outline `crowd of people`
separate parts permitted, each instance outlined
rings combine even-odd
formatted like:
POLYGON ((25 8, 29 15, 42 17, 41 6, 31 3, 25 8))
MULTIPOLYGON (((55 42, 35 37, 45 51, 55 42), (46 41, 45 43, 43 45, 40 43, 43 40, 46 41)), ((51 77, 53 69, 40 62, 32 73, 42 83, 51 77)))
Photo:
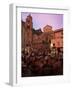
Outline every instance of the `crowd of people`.
POLYGON ((33 50, 29 53, 24 51, 22 51, 22 57, 21 55, 22 64, 21 62, 22 65, 21 66, 22 70, 21 68, 22 72, 22 77, 26 77, 37 76, 46 76, 59 75, 63 75, 63 55, 62 57, 63 53, 64 52, 58 51, 58 53, 55 53, 54 57, 52 54, 51 56, 51 51, 49 50, 50 51, 42 49, 39 50, 35 49, 37 50, 33 50))

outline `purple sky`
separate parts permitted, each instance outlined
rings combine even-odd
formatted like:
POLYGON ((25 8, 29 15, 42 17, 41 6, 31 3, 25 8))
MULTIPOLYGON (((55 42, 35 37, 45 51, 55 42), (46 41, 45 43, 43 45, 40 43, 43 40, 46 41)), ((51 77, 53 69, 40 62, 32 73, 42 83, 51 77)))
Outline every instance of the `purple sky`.
POLYGON ((31 15, 33 19, 33 26, 36 30, 37 29, 41 28, 43 31, 43 27, 47 25, 53 26, 52 27, 52 29, 55 30, 61 28, 63 28, 63 14, 50 14, 46 13, 48 14, 43 13, 28 13, 22 12, 21 15, 21 20, 25 21, 27 16, 30 14, 31 14, 31 15))

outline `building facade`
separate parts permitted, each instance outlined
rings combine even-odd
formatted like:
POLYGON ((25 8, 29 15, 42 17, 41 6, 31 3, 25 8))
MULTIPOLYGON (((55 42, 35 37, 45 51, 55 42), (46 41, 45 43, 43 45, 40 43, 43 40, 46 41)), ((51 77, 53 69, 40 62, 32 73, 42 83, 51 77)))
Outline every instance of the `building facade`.
POLYGON ((22 49, 23 49, 27 48, 32 47, 32 19, 31 15, 28 15, 26 19, 26 22, 22 22, 24 21, 20 22, 22 23, 22 26, 21 37, 22 35, 21 39, 22 49))
POLYGON ((21 32, 22 40, 21 38, 22 42, 21 40, 22 44, 22 49, 28 49, 26 48, 31 49, 41 49, 39 48, 49 49, 54 46, 52 45, 55 45, 56 49, 57 48, 63 47, 63 29, 59 29, 54 31, 52 30, 52 26, 48 25, 47 25, 43 28, 43 32, 41 29, 35 30, 33 27, 32 16, 30 15, 28 15, 26 19, 26 22, 22 21, 21 24, 22 22, 22 34, 21 32))
POLYGON ((54 44, 56 48, 63 48, 63 28, 59 29, 58 29, 54 31, 54 37, 51 42, 53 43, 51 44, 54 44))

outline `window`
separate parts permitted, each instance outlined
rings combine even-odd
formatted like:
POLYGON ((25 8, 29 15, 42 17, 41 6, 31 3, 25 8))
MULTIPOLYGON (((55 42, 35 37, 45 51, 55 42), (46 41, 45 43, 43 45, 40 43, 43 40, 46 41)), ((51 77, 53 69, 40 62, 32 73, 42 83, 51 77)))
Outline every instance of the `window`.
POLYGON ((60 45, 60 42, 57 42, 59 48, 60 45))
POLYGON ((61 32, 61 38, 63 38, 63 32, 61 32))
POLYGON ((61 35, 63 35, 63 32, 61 32, 61 35))

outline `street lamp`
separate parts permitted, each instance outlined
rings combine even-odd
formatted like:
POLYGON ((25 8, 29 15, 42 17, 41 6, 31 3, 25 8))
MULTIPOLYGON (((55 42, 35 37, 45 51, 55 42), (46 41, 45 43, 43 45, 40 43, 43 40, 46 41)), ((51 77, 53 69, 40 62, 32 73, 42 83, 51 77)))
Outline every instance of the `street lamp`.
POLYGON ((51 43, 50 47, 52 48, 53 47, 53 43, 51 43))

